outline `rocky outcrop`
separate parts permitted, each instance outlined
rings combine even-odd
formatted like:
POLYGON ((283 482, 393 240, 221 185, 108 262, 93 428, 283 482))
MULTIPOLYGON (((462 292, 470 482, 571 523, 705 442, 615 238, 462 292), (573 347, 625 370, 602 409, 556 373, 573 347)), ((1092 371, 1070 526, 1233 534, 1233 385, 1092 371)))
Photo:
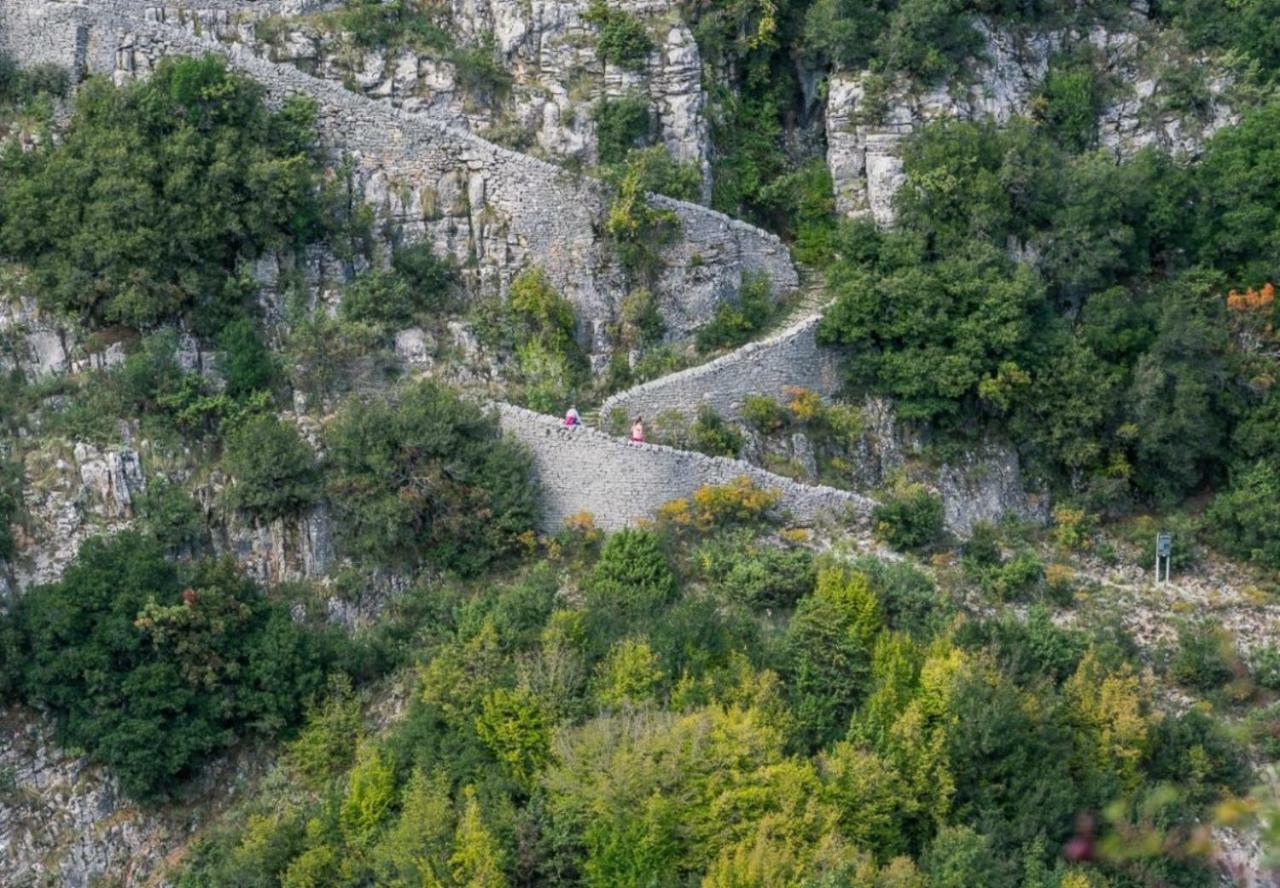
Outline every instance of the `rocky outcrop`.
MULTIPOLYGON (((262 83, 273 101, 298 93, 316 100, 322 140, 334 154, 352 158, 357 191, 406 239, 428 241, 438 254, 454 257, 465 270, 472 292, 502 294, 513 277, 530 264, 542 265, 555 285, 575 304, 588 329, 599 329, 612 319, 630 281, 599 232, 610 198, 599 182, 575 177, 565 170, 503 148, 424 116, 410 114, 345 90, 341 86, 255 56, 249 49, 162 22, 139 19, 137 5, 123 0, 87 6, 31 0, 1 0, 0 5, 0 48, 26 62, 51 62, 123 78, 144 74, 164 55, 217 52, 262 83)), ((682 336, 707 319, 719 302, 735 295, 745 272, 763 272, 778 291, 793 289, 798 281, 785 247, 776 237, 695 204, 654 198, 675 213, 680 231, 664 249, 654 291, 667 315, 671 334, 682 336)))
POLYGON ((57 885, 66 888, 85 888, 105 884, 135 885, 156 884, 171 852, 192 838, 196 831, 242 797, 252 785, 251 775, 261 770, 266 758, 260 755, 217 761, 182 791, 186 801, 149 810, 130 801, 102 770, 56 746, 52 725, 28 710, 0 708, 0 885, 57 885))
POLYGON ((825 486, 801 484, 739 460, 708 456, 659 445, 624 441, 586 427, 564 428, 558 419, 502 403, 497 408, 503 430, 530 449, 542 495, 541 527, 548 531, 558 530, 567 518, 587 511, 601 529, 614 530, 652 517, 660 506, 676 498, 691 496, 700 486, 725 484, 742 475, 779 494, 777 508, 793 522, 803 526, 826 522, 855 528, 864 525, 875 502, 862 495, 825 486))
MULTIPOLYGON (((1226 77, 1211 71, 1207 74, 1208 106, 1199 117, 1166 107, 1160 74, 1170 48, 1158 46, 1158 35, 1145 19, 1135 14, 1121 31, 1097 27, 1085 33, 1058 31, 1025 34, 980 25, 986 48, 959 79, 924 88, 902 76, 889 82, 869 72, 839 72, 830 77, 826 105, 828 156, 839 211, 850 217, 869 217, 882 226, 893 222, 892 198, 904 180, 900 149, 901 141, 926 123, 939 120, 991 120, 1000 125, 1017 115, 1028 115, 1054 55, 1082 42, 1096 50, 1107 75, 1124 88, 1104 106, 1098 121, 1098 144, 1120 157, 1128 157, 1145 147, 1158 146, 1176 153, 1195 154, 1208 136, 1235 119, 1222 94, 1229 83, 1226 77)), ((1180 59, 1181 66, 1208 67, 1205 59, 1180 59)))
POLYGON ((448 124, 556 158, 591 164, 599 159, 595 110, 601 100, 628 97, 644 99, 651 114, 654 134, 676 160, 696 163, 708 185, 710 143, 698 48, 687 25, 671 16, 667 0, 629 0, 611 5, 645 23, 655 47, 636 70, 607 63, 598 52, 599 26, 584 19, 587 0, 530 3, 517 0, 453 0, 440 24, 460 46, 486 47, 491 39, 495 55, 511 78, 510 86, 494 90, 468 89, 451 52, 441 50, 362 51, 321 16, 272 21, 260 29, 244 18, 228 20, 220 33, 255 46, 275 61, 288 62, 408 110, 428 114, 448 124))
POLYGON ((834 396, 842 385, 838 351, 818 344, 815 337, 822 315, 812 315, 774 335, 745 346, 710 362, 651 381, 613 395, 601 406, 600 415, 607 418, 615 412, 651 417, 674 410, 693 418, 704 406, 727 418, 737 418, 746 395, 762 395, 784 401, 788 387, 806 388, 826 398, 834 396))

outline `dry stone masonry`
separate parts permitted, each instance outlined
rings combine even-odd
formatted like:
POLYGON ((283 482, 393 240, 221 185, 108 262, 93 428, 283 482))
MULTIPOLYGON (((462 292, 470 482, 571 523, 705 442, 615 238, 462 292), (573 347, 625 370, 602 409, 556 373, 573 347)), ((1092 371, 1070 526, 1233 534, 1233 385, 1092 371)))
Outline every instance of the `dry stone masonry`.
POLYGON ((741 461, 618 439, 587 427, 565 428, 558 419, 503 403, 497 407, 502 428, 530 450, 543 496, 542 528, 550 532, 560 528, 568 517, 584 512, 591 513, 598 527, 612 531, 650 517, 666 502, 691 495, 699 486, 725 484, 742 475, 781 495, 777 507, 802 526, 818 523, 863 524, 875 503, 865 496, 831 487, 801 484, 741 461))
MULTIPOLYGON (((576 306, 595 342, 600 339, 628 286, 626 276, 599 232, 610 198, 601 184, 425 117, 408 113, 281 64, 257 57, 250 47, 216 40, 216 28, 187 27, 194 21, 224 22, 236 7, 209 3, 187 12, 123 0, 78 4, 32 0, 0 0, 0 49, 25 63, 53 62, 80 72, 109 74, 121 80, 145 73, 165 55, 218 52, 263 84, 274 102, 298 93, 316 101, 322 137, 328 149, 354 159, 356 182, 364 197, 408 239, 426 239, 439 254, 452 256, 472 271, 473 290, 500 294, 521 269, 537 263, 576 306)), ((778 292, 795 288, 798 279, 785 247, 777 237, 697 205, 660 197, 653 200, 678 215, 680 232, 663 250, 663 263, 655 289, 673 336, 684 336, 710 317, 719 301, 735 296, 744 273, 764 273, 778 292)))
POLYGON ((764 395, 782 401, 789 386, 806 388, 826 398, 834 397, 842 386, 838 350, 818 345, 816 335, 822 315, 813 315, 768 338, 752 343, 710 362, 645 383, 612 396, 605 401, 599 413, 606 418, 619 409, 629 416, 640 415, 651 417, 675 409, 693 418, 704 405, 727 418, 736 418, 747 395, 764 395))

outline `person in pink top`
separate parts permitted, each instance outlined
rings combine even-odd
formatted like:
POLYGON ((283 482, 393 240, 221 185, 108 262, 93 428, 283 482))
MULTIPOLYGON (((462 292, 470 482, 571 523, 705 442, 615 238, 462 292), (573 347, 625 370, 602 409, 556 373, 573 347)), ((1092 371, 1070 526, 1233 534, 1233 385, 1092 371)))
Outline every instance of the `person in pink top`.
POLYGON ((641 443, 645 440, 643 421, 642 417, 637 416, 634 421, 631 430, 631 441, 641 443))
POLYGON ((565 415, 563 421, 564 427, 576 427, 581 425, 581 421, 576 406, 571 406, 565 415))

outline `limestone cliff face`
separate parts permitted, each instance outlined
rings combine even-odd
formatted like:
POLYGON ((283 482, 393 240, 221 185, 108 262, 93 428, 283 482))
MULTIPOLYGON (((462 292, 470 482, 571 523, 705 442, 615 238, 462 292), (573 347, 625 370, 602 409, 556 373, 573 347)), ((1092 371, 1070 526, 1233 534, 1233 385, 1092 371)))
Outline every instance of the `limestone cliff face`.
POLYGON ((586 0, 452 0, 446 28, 460 45, 482 46, 492 39, 497 56, 512 79, 511 87, 490 94, 466 90, 456 63, 440 52, 401 51, 394 53, 355 50, 320 17, 292 19, 272 31, 229 19, 227 27, 238 39, 257 46, 274 61, 289 62, 328 78, 342 81, 368 95, 525 150, 554 158, 592 164, 599 158, 594 110, 601 99, 640 98, 648 104, 656 136, 676 160, 696 163, 709 187, 709 127, 704 112, 706 100, 701 84, 701 59, 691 31, 672 13, 668 0, 631 0, 613 5, 644 21, 655 46, 636 71, 605 62, 597 49, 599 27, 584 20, 586 0))
MULTIPOLYGON (((298 93, 316 100, 322 141, 334 155, 351 158, 356 193, 372 205, 402 240, 426 240, 438 254, 453 257, 465 271, 469 291, 478 294, 502 294, 519 271, 536 263, 575 305, 584 325, 584 338, 595 344, 633 283, 601 233, 610 198, 601 183, 504 148, 427 115, 410 113, 257 55, 250 46, 218 38, 239 21, 228 6, 175 11, 124 0, 91 5, 20 0, 0 1, 0 48, 26 62, 55 62, 83 72, 109 74, 120 80, 146 74, 164 55, 218 52, 264 84, 272 101, 298 93)), ((673 338, 684 337, 710 317, 718 303, 735 295, 745 272, 763 272, 779 292, 795 288, 798 279, 785 247, 775 236, 695 204, 655 197, 654 202, 671 209, 679 223, 677 235, 662 247, 662 261, 654 286, 673 338)))
MULTIPOLYGON (((1165 45, 1161 34, 1138 12, 1122 27, 1097 27, 1087 32, 1055 31, 1023 34, 981 26, 986 48, 962 78, 924 89, 901 77, 884 84, 868 72, 837 72, 830 78, 826 103, 827 159, 834 183, 838 210, 849 217, 871 218, 881 226, 893 223, 892 198, 905 179, 899 150, 902 140, 925 124, 938 120, 992 120, 998 124, 1033 113, 1033 102, 1055 54, 1083 43, 1095 49, 1118 92, 1105 105, 1099 119, 1099 145, 1119 157, 1127 157, 1148 146, 1157 146, 1177 153, 1195 154, 1210 134, 1235 120, 1223 94, 1230 82, 1225 75, 1207 70, 1208 106, 1197 117, 1166 106, 1161 72, 1174 49, 1165 45)), ((1207 60, 1182 59, 1181 65, 1208 65, 1207 60)))

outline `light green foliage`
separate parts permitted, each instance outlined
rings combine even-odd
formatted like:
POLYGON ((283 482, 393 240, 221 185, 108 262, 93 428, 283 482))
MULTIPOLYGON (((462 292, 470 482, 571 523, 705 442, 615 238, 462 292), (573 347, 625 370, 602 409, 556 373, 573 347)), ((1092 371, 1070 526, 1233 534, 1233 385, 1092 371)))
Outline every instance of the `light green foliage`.
POLYGON ((180 315, 190 316, 207 329, 216 331, 241 304, 244 294, 234 277, 239 259, 313 238, 319 233, 318 166, 313 157, 312 110, 303 99, 290 99, 279 112, 270 112, 262 101, 262 88, 246 77, 228 72, 223 62, 210 55, 201 59, 163 59, 150 79, 119 89, 104 81, 92 81, 76 95, 74 120, 66 138, 32 151, 6 154, 0 193, 0 250, 30 264, 44 305, 87 319, 146 327, 180 315))
MULTIPOLYGON (((342 8, 326 14, 327 23, 335 30, 348 35, 357 46, 367 49, 389 49, 408 47, 419 50, 438 50, 448 48, 451 42, 440 9, 433 4, 415 0, 348 0, 342 8)), ((269 40, 270 34, 261 34, 262 23, 258 23, 259 39, 269 40)))
POLYGON ((1229 634, 1219 626, 1206 622, 1185 624, 1179 629, 1176 652, 1170 665, 1171 674, 1175 681, 1186 687, 1206 691, 1222 686, 1233 677, 1232 664, 1237 660, 1233 640, 1229 634))
POLYGON ((358 846, 368 846, 389 816, 395 797, 395 781, 392 769, 376 747, 368 746, 359 751, 356 763, 348 776, 348 785, 339 810, 339 818, 341 829, 348 842, 358 846))
POLYGON ((474 721, 477 735, 491 750, 514 780, 523 785, 531 785, 535 777, 551 760, 550 739, 553 724, 529 688, 519 687, 513 690, 498 688, 484 695, 480 713, 474 721))
POLYGON ((864 575, 830 567, 819 573, 814 592, 800 601, 789 627, 786 642, 788 666, 787 673, 793 697, 792 704, 799 722, 798 734, 809 747, 820 746, 842 734, 855 704, 866 692, 874 640, 881 627, 879 603, 864 575))
POLYGON ((471 100, 480 103, 490 103, 504 95, 512 84, 512 76, 500 60, 498 48, 493 33, 483 33, 474 43, 456 47, 448 56, 454 65, 459 84, 471 100))
POLYGON ((309 709, 305 726, 286 749, 286 760, 291 771, 299 775, 307 785, 319 786, 352 763, 362 731, 361 707, 358 700, 354 697, 350 682, 340 677, 330 683, 327 696, 309 709))
POLYGON ((642 69, 653 44, 643 23, 627 11, 609 6, 606 0, 591 0, 583 20, 600 28, 596 46, 599 56, 610 64, 635 70, 642 69))
POLYGON ((464 793, 465 804, 459 819, 454 842, 454 849, 449 859, 449 866, 456 882, 469 888, 505 888, 508 882, 503 870, 503 854, 485 824, 473 787, 467 787, 464 793))
POLYGON ((645 641, 627 637, 616 643, 599 669, 597 695, 601 705, 606 708, 617 708, 651 701, 656 687, 664 676, 656 655, 645 641))
POLYGON ((554 414, 560 413, 577 388, 584 382, 587 369, 586 356, 577 339, 577 319, 572 304, 554 288, 542 268, 534 266, 523 271, 512 281, 507 304, 499 313, 496 330, 489 334, 495 345, 512 348, 516 358, 517 399, 533 409, 554 414))
POLYGON ((349 404, 324 430, 329 456, 327 486, 343 544, 351 554, 385 564, 432 564, 465 571, 479 569, 512 549, 518 536, 532 526, 535 512, 535 492, 525 452, 499 437, 495 418, 433 381, 424 381, 399 391, 387 398, 349 404))
POLYGON ((270 414, 259 414, 234 427, 226 439, 225 465, 236 482, 227 495, 235 507, 251 511, 269 520, 300 512, 318 501, 322 489, 314 451, 301 438, 294 423, 284 422, 270 414))
POLYGON ((660 268, 659 248, 673 237, 679 227, 679 219, 673 210, 655 208, 649 204, 646 195, 655 188, 656 179, 683 181, 664 149, 632 152, 610 177, 616 192, 605 221, 605 228, 624 267, 644 278, 654 277, 660 268))

